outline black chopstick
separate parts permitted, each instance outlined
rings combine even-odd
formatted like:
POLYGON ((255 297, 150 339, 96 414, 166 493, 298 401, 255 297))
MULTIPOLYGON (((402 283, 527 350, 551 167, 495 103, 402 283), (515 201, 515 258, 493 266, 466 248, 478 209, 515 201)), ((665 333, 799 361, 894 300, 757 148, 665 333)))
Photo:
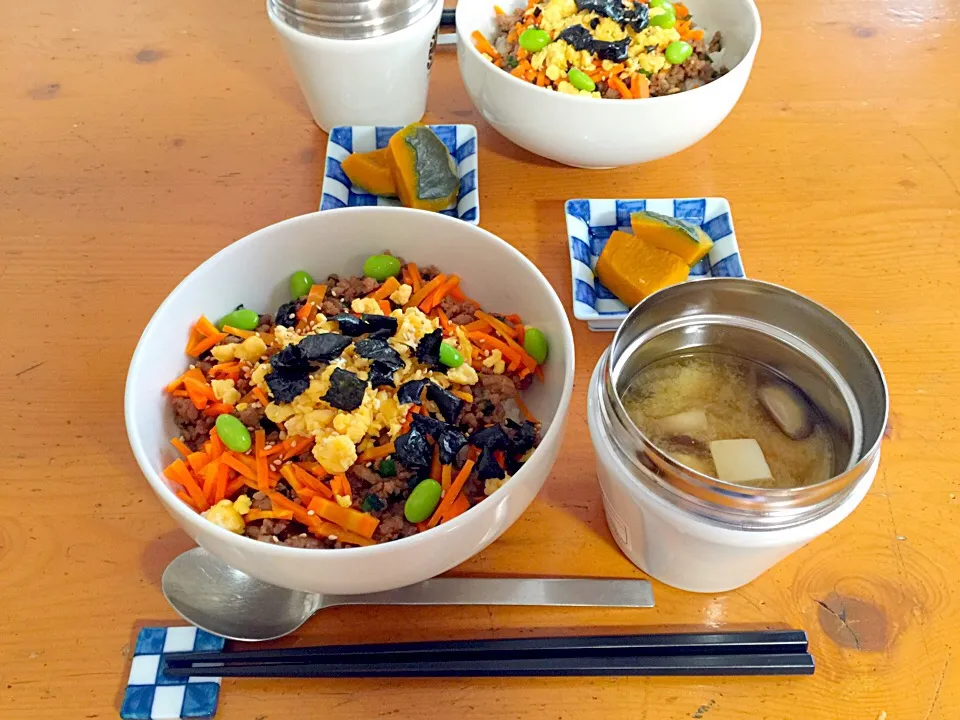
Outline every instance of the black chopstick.
POLYGON ((813 657, 805 653, 782 654, 734 654, 710 655, 535 658, 402 662, 325 663, 171 668, 163 670, 167 676, 193 676, 329 678, 472 677, 635 676, 719 676, 742 675, 811 675, 814 671, 813 657))
POLYGON ((802 653, 807 650, 807 637, 803 631, 787 630, 724 633, 670 633, 606 636, 529 638, 377 644, 343 645, 232 652, 178 653, 166 655, 167 667, 189 667, 199 663, 220 667, 248 665, 260 666, 277 663, 288 665, 330 662, 348 663, 385 662, 450 661, 465 660, 582 657, 651 656, 669 655, 678 656, 732 654, 779 654, 802 653))

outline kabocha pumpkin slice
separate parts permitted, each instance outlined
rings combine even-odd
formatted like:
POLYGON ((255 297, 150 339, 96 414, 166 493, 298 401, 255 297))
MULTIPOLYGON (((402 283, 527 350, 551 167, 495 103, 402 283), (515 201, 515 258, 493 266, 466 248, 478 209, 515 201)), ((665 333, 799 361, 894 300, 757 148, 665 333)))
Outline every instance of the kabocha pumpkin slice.
POLYGON ((444 210, 456 200, 459 181, 454 161, 444 144, 430 128, 420 124, 412 124, 397 132, 391 139, 388 145, 391 166, 399 198, 404 206, 431 211, 444 210))
POLYGON ((602 284, 627 305, 632 307, 651 294, 663 288, 686 280, 690 269, 679 256, 655 246, 649 242, 622 231, 614 231, 597 260, 596 273, 602 284))
POLYGON ((714 245, 712 239, 698 226, 677 218, 666 216, 654 212, 644 211, 631 214, 631 224, 634 234, 657 248, 668 251, 678 256, 691 267, 700 261, 714 245))
POLYGON ((364 153, 353 153, 343 160, 341 167, 353 184, 358 186, 370 193, 380 196, 397 196, 397 189, 389 159, 390 151, 387 147, 382 149, 364 153))

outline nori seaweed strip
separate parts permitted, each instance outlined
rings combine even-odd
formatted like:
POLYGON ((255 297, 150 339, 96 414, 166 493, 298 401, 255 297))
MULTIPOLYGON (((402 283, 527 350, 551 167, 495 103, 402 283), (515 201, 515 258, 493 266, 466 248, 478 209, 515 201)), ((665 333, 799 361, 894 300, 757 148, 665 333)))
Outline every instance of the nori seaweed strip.
POLYGON ((380 363, 384 366, 389 367, 395 371, 404 367, 404 361, 398 352, 391 347, 384 339, 378 338, 366 338, 355 343, 355 350, 358 356, 380 363))
POLYGON ((369 374, 369 381, 371 386, 375 389, 384 386, 395 387, 394 372, 391 368, 379 362, 374 362, 371 366, 369 374))
POLYGON ((467 443, 467 438, 465 434, 457 429, 452 427, 447 427, 443 431, 437 441, 439 448, 439 459, 442 464, 452 464, 460 450, 467 443))
POLYGON ((311 362, 329 362, 341 356, 344 350, 353 342, 352 338, 336 333, 309 334, 296 345, 287 347, 297 347, 304 360, 311 362))
POLYGON ((426 435, 436 440, 448 426, 448 425, 433 417, 418 414, 412 416, 412 425, 417 427, 426 435))
POLYGON ((369 331, 369 325, 359 318, 349 314, 340 314, 333 317, 332 319, 337 322, 341 333, 348 336, 355 337, 364 334, 369 331))
POLYGON ((299 346, 291 344, 270 357, 270 361, 271 367, 275 370, 304 370, 307 366, 307 364, 302 356, 299 346))
POLYGON ((296 327, 297 322, 296 313, 305 302, 302 298, 282 304, 278 309, 275 318, 275 324, 290 328, 296 327))
POLYGON ((426 436, 419 426, 411 426, 411 430, 395 439, 396 458, 401 464, 409 469, 420 470, 426 469, 430 465, 432 458, 432 451, 426 436))
POLYGON ((421 397, 423 389, 429 381, 428 379, 421 379, 406 382, 399 387, 397 394, 397 400, 401 403, 410 403, 421 404, 421 397))
POLYGON ((275 369, 264 378, 276 402, 281 403, 289 403, 308 388, 310 383, 307 368, 293 368, 291 369, 275 369))
POLYGON ((432 382, 427 385, 427 398, 436 404, 440 413, 445 421, 449 423, 453 423, 457 422, 464 404, 464 401, 436 384, 432 382))
POLYGON ((469 438, 470 444, 481 448, 488 448, 492 450, 506 450, 509 446, 510 438, 500 425, 494 425, 485 428, 474 433, 469 438))
POLYGON ((359 379, 357 375, 351 372, 340 368, 336 368, 330 378, 330 387, 323 399, 335 408, 346 411, 352 411, 358 408, 362 403, 367 383, 359 379))
POLYGON ((441 366, 439 361, 440 345, 442 341, 442 332, 439 328, 422 337, 416 351, 416 357, 422 363, 432 368, 440 368, 441 366))
POLYGON ((496 460, 490 448, 484 448, 481 452, 476 468, 479 479, 484 480, 492 478, 501 479, 505 477, 505 471, 496 460))
POLYGON ((367 324, 371 332, 383 330, 391 330, 391 336, 397 332, 398 326, 398 322, 397 318, 385 315, 369 314, 364 313, 360 319, 367 324))

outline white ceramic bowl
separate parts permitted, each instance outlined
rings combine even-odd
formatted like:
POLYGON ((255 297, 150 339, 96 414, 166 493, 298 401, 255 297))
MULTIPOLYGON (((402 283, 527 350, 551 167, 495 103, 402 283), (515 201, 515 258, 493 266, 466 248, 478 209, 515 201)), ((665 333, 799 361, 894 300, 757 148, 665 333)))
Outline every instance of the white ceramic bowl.
POLYGON ((533 500, 550 472, 560 448, 574 377, 574 343, 566 312, 550 284, 529 260, 507 243, 479 227, 437 214, 401 208, 366 207, 303 215, 269 226, 233 243, 202 264, 177 286, 155 313, 142 336, 131 362, 125 392, 125 417, 130 444, 144 475, 169 513, 197 543, 232 566, 267 582, 306 591, 343 594, 375 592, 405 586, 437 575, 461 563, 490 544, 512 524, 533 500), (518 313, 529 323, 542 329, 551 343, 544 383, 535 383, 524 398, 533 413, 544 423, 543 441, 525 465, 499 491, 454 520, 421 534, 376 546, 334 550, 308 550, 268 544, 233 534, 205 520, 179 501, 161 471, 175 456, 168 440, 177 433, 163 385, 183 371, 188 359, 183 353, 189 327, 201 313, 216 318, 241 303, 256 309, 272 311, 288 298, 287 279, 296 269, 308 269, 316 278, 331 273, 359 274, 364 258, 387 249, 421 264, 435 264, 462 277, 465 290, 489 310, 518 313))
POLYGON ((588 168, 617 167, 656 160, 692 146, 712 131, 732 110, 747 83, 761 35, 760 17, 753 0, 690 0, 686 3, 699 27, 705 28, 707 40, 718 29, 725 40, 722 61, 731 71, 707 85, 673 95, 633 101, 606 100, 566 95, 519 80, 483 58, 474 46, 470 33, 478 29, 492 42, 495 36, 494 5, 500 3, 509 13, 519 0, 458 0, 456 14, 459 67, 467 90, 476 108, 495 129, 516 144, 536 154, 572 166, 588 168))

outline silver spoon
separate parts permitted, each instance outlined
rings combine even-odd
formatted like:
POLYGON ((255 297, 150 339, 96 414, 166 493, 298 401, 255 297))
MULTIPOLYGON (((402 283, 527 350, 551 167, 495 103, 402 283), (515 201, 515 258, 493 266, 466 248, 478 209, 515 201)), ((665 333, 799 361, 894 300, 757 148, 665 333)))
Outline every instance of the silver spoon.
POLYGON ((213 634, 238 641, 262 641, 282 637, 294 631, 319 610, 342 605, 493 605, 643 608, 654 606, 652 587, 646 580, 587 579, 437 578, 393 591, 362 595, 321 595, 278 587, 253 578, 227 565, 200 547, 181 554, 170 563, 162 576, 162 591, 173 609, 189 622, 213 634))

